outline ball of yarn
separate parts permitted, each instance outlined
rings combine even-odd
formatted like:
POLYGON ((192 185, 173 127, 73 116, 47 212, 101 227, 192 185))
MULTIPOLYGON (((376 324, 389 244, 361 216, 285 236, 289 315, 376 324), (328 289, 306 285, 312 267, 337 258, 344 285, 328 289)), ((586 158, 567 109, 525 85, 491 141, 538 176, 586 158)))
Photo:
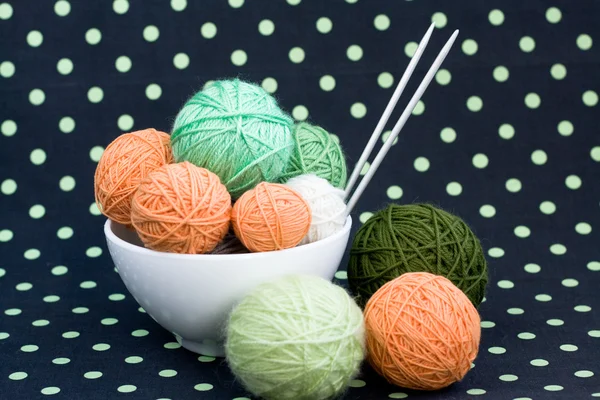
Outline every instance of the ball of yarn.
POLYGON ((393 204, 375 214, 358 230, 352 244, 348 269, 349 287, 359 298, 361 306, 385 283, 407 272, 428 272, 447 277, 468 296, 475 306, 479 305, 483 299, 488 278, 487 266, 483 250, 478 239, 462 219, 431 205, 424 204, 397 205, 393 204))
POLYGON ((120 224, 131 225, 131 198, 142 180, 151 172, 171 162, 173 157, 171 151, 169 134, 153 129, 146 129, 120 135, 107 146, 96 168, 94 180, 96 202, 101 212, 110 219, 120 224))
POLYGON ((347 169, 344 155, 338 141, 330 134, 321 127, 302 122, 295 125, 293 131, 293 136, 295 143, 295 147, 290 162, 286 171, 282 178, 282 183, 293 177, 303 174, 314 174, 327 180, 334 186, 343 189, 346 183, 347 177, 347 169))
POLYGON ((299 193, 284 185, 262 182, 253 189, 245 193, 234 204, 231 220, 235 234, 248 249, 253 252, 260 252, 278 250, 294 247, 299 244, 308 231, 311 223, 311 212, 308 204, 299 193))
POLYGON ((232 371, 248 390, 260 397, 269 400, 321 400, 333 398, 340 394, 357 374, 364 357, 364 324, 361 310, 343 288, 321 278, 310 276, 288 276, 259 286, 245 298, 231 313, 227 327, 225 349, 227 360, 232 371))
POLYGON ((391 383, 405 388, 421 390, 438 390, 462 379, 471 368, 471 363, 477 355, 480 341, 480 318, 475 308, 463 292, 444 277, 427 273, 407 273, 389 282, 380 288, 367 303, 364 314, 367 337, 367 358, 374 369, 391 383))
POLYGON ((243 193, 263 181, 274 182, 280 178, 288 164, 294 147, 291 130, 293 123, 292 119, 279 108, 274 98, 261 87, 235 79, 214 82, 203 90, 197 93, 183 106, 175 120, 171 140, 176 162, 188 161, 198 166, 206 168, 218 175, 226 186, 233 198, 237 198, 243 193))
POLYGON ((294 190, 302 196, 307 202, 311 211, 312 221, 307 235, 302 239, 301 244, 311 243, 328 237, 339 231, 344 227, 346 220, 346 205, 344 201, 344 191, 333 186, 326 180, 315 175, 309 174, 307 175, 300 175, 289 180, 286 185, 294 190))
POLYGON ((145 246, 158 251, 193 254, 210 252, 222 240, 229 230, 231 210, 231 198, 225 187, 216 175, 206 169, 197 167, 190 163, 184 162, 165 166, 153 172, 142 182, 132 198, 132 224, 145 246))

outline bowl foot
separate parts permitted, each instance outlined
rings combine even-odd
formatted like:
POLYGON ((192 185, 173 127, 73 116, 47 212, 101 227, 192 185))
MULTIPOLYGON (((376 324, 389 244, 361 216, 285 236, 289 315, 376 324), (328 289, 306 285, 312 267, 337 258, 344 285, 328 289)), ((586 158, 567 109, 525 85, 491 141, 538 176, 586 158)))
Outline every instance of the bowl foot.
POLYGON ((183 347, 192 352, 207 356, 216 357, 225 357, 224 343, 209 339, 198 341, 189 340, 180 337, 176 335, 176 339, 183 347))

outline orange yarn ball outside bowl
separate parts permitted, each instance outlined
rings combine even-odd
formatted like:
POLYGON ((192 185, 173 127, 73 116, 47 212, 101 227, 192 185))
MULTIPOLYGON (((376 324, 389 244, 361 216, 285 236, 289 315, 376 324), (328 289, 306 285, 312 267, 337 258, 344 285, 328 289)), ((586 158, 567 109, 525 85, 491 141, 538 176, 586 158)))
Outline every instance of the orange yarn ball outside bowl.
POLYGON ((131 210, 131 222, 145 246, 158 251, 193 254, 211 252, 225 236, 229 229, 231 213, 231 198, 226 188, 221 182, 218 176, 206 169, 198 167, 188 162, 184 162, 164 166, 149 174, 133 195, 131 210))
POLYGON ((232 213, 232 223, 235 234, 248 249, 253 252, 263 252, 290 248, 299 244, 307 233, 311 223, 311 211, 308 204, 301 195, 289 187, 281 184, 262 182, 253 189, 246 192, 238 199, 234 205, 232 213))
POLYGON ((331 281, 338 268, 348 244, 352 221, 349 216, 343 229, 322 240, 288 249, 268 252, 239 254, 181 254, 161 252, 145 248, 136 233, 122 225, 107 219, 104 229, 110 254, 120 276, 132 296, 155 321, 175 336, 179 343, 188 350, 209 356, 224 357, 223 336, 228 316, 235 305, 260 284, 286 275, 314 275, 331 281))
POLYGON ((146 129, 121 135, 107 146, 96 168, 94 180, 96 202, 101 212, 109 218, 121 224, 130 224, 131 201, 133 194, 143 179, 151 172, 171 162, 173 157, 170 145, 170 136, 166 133, 152 129, 146 129))
POLYGON ((426 273, 406 273, 381 287, 369 300, 364 311, 367 339, 368 360, 375 370, 391 383, 406 388, 420 390, 435 390, 443 388, 462 379, 471 368, 471 364, 478 352, 480 337, 480 317, 472 303, 461 290, 444 277, 426 273))

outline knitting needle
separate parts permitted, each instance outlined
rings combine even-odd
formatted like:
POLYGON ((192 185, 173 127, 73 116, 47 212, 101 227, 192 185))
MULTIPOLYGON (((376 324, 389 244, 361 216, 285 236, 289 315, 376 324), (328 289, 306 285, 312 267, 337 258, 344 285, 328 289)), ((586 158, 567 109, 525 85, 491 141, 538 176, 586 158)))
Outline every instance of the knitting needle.
POLYGON ((420 42, 417 49, 408 65, 399 82, 382 115, 365 148, 348 181, 345 191, 345 198, 348 197, 358 178, 362 169, 378 140, 409 80, 425 49, 431 36, 436 23, 432 23, 420 42))
POLYGON ((440 52, 402 114, 391 133, 378 153, 371 166, 365 175, 354 193, 348 202, 346 209, 346 215, 350 214, 368 184, 389 150, 393 142, 400 132, 420 99, 443 62, 450 50, 459 32, 457 29, 444 46, 440 52))

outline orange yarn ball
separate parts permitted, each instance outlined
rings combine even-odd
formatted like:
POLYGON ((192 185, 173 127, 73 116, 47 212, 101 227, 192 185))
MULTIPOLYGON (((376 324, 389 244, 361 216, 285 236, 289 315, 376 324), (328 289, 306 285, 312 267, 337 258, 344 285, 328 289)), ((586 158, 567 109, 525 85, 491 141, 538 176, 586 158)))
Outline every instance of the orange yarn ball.
POLYGON ((146 129, 121 135, 114 140, 105 150, 97 166, 94 179, 96 203, 103 214, 115 222, 129 226, 131 222, 131 198, 141 182, 149 173, 171 162, 173 158, 170 143, 170 138, 168 134, 154 129, 146 129))
POLYGON ((142 182, 132 198, 131 222, 146 247, 159 251, 190 254, 205 253, 212 251, 228 232, 231 214, 231 198, 226 188, 215 174, 203 168, 198 167, 188 162, 184 162, 164 166, 153 172, 142 182))
POLYGON ((480 339, 480 318, 478 312, 466 295, 446 278, 428 273, 406 273, 381 287, 371 298, 365 307, 364 314, 367 337, 368 360, 375 370, 392 384, 411 389, 424 390, 438 390, 462 379, 471 368, 471 363, 477 355, 480 339))
POLYGON ((307 233, 311 222, 311 213, 308 203, 294 190, 284 185, 264 182, 259 184, 253 189, 244 193, 235 203, 232 212, 232 224, 236 235, 251 252, 261 252, 285 249, 298 245, 307 233))

